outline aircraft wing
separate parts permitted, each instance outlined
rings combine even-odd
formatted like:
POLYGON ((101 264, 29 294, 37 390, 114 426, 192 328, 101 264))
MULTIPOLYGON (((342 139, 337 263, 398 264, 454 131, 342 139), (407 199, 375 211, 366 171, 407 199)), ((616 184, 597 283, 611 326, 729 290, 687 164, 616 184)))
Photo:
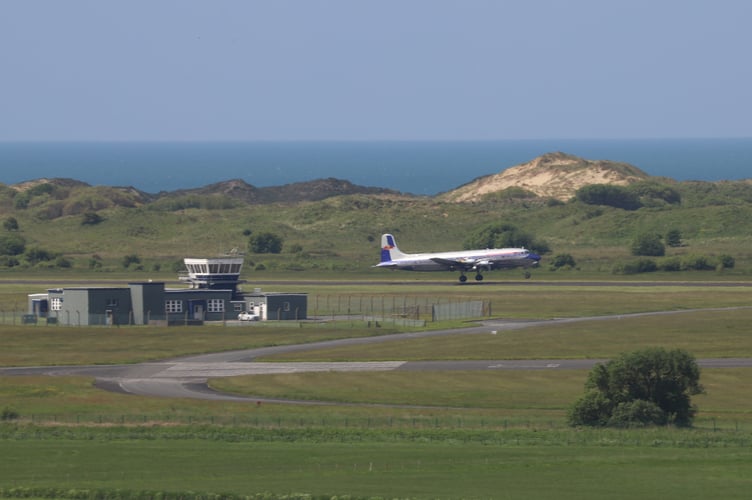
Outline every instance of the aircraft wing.
POLYGON ((448 259, 435 257, 430 259, 438 264, 446 266, 449 270, 470 270, 475 266, 476 262, 475 260, 455 259, 448 259))

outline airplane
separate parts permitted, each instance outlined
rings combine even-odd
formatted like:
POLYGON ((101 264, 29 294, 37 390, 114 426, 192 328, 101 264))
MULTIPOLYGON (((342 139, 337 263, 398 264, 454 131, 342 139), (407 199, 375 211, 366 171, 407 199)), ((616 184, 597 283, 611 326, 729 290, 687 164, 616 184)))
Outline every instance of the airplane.
POLYGON ((382 234, 381 239, 381 261, 375 267, 414 271, 460 271, 459 281, 463 283, 467 281, 466 271, 475 271, 475 281, 483 281, 482 271, 489 271, 495 269, 521 267, 525 269, 524 278, 530 278, 529 267, 537 266, 541 258, 539 255, 523 248, 509 248, 430 253, 407 254, 400 251, 392 234, 382 234))

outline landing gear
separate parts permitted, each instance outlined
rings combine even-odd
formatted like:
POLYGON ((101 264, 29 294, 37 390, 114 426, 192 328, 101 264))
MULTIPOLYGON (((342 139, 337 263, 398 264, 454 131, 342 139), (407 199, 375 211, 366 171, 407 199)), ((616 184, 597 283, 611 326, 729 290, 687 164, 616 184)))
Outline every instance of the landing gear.
MULTIPOLYGON (((465 283, 468 279, 466 275, 464 273, 459 276, 459 279, 460 283, 465 283)), ((483 280, 483 276, 479 273, 474 276, 475 280, 479 282, 483 280)))

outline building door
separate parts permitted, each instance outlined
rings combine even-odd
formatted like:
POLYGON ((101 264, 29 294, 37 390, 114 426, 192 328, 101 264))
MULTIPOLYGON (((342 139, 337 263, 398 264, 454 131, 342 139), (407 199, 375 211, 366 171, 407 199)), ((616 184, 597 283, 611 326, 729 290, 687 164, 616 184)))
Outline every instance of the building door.
POLYGON ((194 303, 193 306, 193 319, 203 321, 204 319, 204 307, 202 303, 194 303))

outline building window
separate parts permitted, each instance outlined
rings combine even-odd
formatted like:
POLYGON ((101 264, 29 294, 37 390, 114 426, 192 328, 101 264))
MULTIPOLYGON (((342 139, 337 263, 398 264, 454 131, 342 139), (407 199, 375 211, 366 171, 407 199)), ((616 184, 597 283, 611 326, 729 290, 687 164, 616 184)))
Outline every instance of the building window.
POLYGON ((52 297, 50 300, 50 310, 53 311, 58 311, 62 310, 62 298, 60 297, 52 297))
POLYGON ((223 299, 209 299, 207 303, 207 308, 208 312, 213 313, 220 313, 225 311, 225 304, 223 299))
POLYGON ((106 303, 106 307, 109 308, 117 308, 119 304, 119 303, 118 299, 107 299, 106 303))
POLYGON ((167 313, 179 313, 183 312, 183 302, 180 300, 165 300, 165 309, 167 313))
POLYGON ((241 312, 244 310, 243 303, 234 303, 233 306, 234 311, 237 312, 241 312))

